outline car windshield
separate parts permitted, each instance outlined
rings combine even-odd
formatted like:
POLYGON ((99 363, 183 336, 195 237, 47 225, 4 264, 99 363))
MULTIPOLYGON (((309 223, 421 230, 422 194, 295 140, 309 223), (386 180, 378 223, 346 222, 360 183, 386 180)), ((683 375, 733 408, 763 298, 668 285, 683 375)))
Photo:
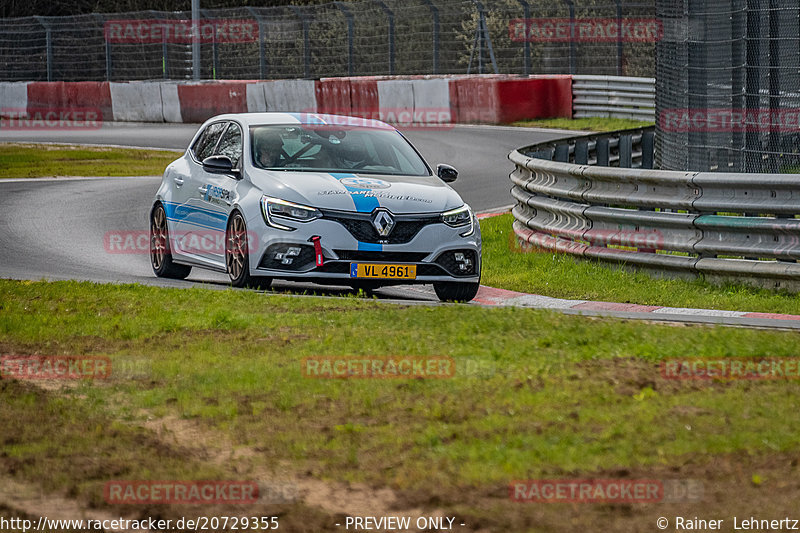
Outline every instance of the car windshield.
POLYGON ((263 125, 251 127, 252 157, 254 166, 271 170, 294 171, 337 172, 414 176, 429 176, 431 171, 416 151, 405 138, 394 129, 353 126, 343 126, 304 124, 286 125, 263 125))

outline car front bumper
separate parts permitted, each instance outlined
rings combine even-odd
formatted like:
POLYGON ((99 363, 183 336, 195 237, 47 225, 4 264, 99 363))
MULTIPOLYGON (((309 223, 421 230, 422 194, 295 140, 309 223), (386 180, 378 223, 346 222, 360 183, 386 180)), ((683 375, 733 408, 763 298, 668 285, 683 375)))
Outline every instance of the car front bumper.
POLYGON ((350 285, 363 283, 386 285, 448 281, 479 283, 481 268, 481 239, 479 226, 473 216, 473 233, 462 238, 468 227, 452 228, 440 222, 423 225, 406 243, 393 243, 361 242, 341 222, 324 217, 307 223, 286 222, 294 231, 281 230, 268 226, 263 219, 254 217, 248 224, 251 231, 256 228, 257 243, 251 238, 250 266, 252 275, 284 279, 291 279, 350 285), (403 265, 416 265, 416 279, 357 278, 351 277, 351 263, 369 263, 403 265), (324 259, 322 266, 317 266, 312 238, 318 236, 324 259))

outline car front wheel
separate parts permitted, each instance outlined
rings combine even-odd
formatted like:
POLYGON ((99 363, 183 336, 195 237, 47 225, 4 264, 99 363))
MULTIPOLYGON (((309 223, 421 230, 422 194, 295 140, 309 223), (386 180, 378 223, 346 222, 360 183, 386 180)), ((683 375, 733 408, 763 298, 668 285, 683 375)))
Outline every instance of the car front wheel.
POLYGON ((466 302, 470 301, 476 296, 480 286, 480 283, 450 282, 433 282, 434 290, 438 298, 442 301, 461 301, 466 302))
POLYGON ((231 280, 231 284, 235 287, 241 288, 245 287, 265 289, 269 288, 271 282, 270 278, 251 276, 249 270, 249 256, 248 235, 245 221, 240 212, 235 211, 229 221, 226 232, 226 247, 225 254, 227 271, 231 280))
POLYGON ((152 209, 150 224, 150 257, 153 270, 157 277, 177 279, 184 279, 190 274, 192 267, 174 263, 171 252, 171 242, 169 236, 166 216, 163 205, 159 203, 152 209))

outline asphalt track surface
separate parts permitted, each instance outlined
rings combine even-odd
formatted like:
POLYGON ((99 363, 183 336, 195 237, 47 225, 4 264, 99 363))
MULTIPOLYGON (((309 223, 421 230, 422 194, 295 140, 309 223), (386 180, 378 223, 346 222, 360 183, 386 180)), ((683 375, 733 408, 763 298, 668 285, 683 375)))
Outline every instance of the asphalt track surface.
MULTIPOLYGON (((0 181, 0 277, 18 279, 85 280, 99 282, 125 282, 174 287, 206 286, 212 288, 227 288, 228 276, 195 268, 187 281, 154 278, 147 253, 129 254, 107 253, 103 238, 109 231, 148 231, 147 214, 160 181, 160 177, 106 178, 61 178, 0 181)), ((461 171, 454 187, 478 213, 511 204, 509 173, 512 167, 505 155, 514 148, 576 134, 572 132, 484 126, 456 126, 451 129, 419 129, 404 132, 432 165, 442 162, 452 164, 461 171)), ((670 322, 679 322, 799 330, 800 317, 771 319, 752 316, 731 316, 723 312, 664 308, 659 314, 615 309, 613 304, 592 309, 581 309, 572 302, 533 295, 492 297, 479 295, 476 303, 547 308, 565 313, 670 322)), ((197 128, 195 124, 108 124, 97 130, 75 131, 0 131, 0 141, 16 141, 97 144, 184 150, 197 128)), ((375 293, 380 299, 432 305, 437 300, 430 286, 385 287, 375 293)), ((298 295, 309 292, 335 297, 350 292, 348 288, 331 288, 308 284, 276 282, 272 288, 280 292, 289 291, 298 295)))

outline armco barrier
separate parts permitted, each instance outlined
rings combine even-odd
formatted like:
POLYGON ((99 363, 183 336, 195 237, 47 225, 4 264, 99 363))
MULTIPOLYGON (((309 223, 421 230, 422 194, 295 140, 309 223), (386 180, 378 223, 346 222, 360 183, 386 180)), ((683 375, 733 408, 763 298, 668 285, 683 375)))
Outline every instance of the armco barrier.
POLYGON ((573 114, 574 118, 595 117, 604 117, 655 121, 655 78, 644 78, 586 75, 572 75, 573 114))
POLYGON ((653 131, 651 127, 596 135, 580 136, 521 148, 508 154, 515 167, 510 176, 513 185, 510 193, 515 200, 513 229, 520 240, 539 248, 638 267, 662 275, 704 277, 715 282, 744 282, 766 287, 800 291, 800 277, 800 180, 791 175, 701 173, 652 170, 653 131), (598 161, 617 166, 597 166, 598 161))

